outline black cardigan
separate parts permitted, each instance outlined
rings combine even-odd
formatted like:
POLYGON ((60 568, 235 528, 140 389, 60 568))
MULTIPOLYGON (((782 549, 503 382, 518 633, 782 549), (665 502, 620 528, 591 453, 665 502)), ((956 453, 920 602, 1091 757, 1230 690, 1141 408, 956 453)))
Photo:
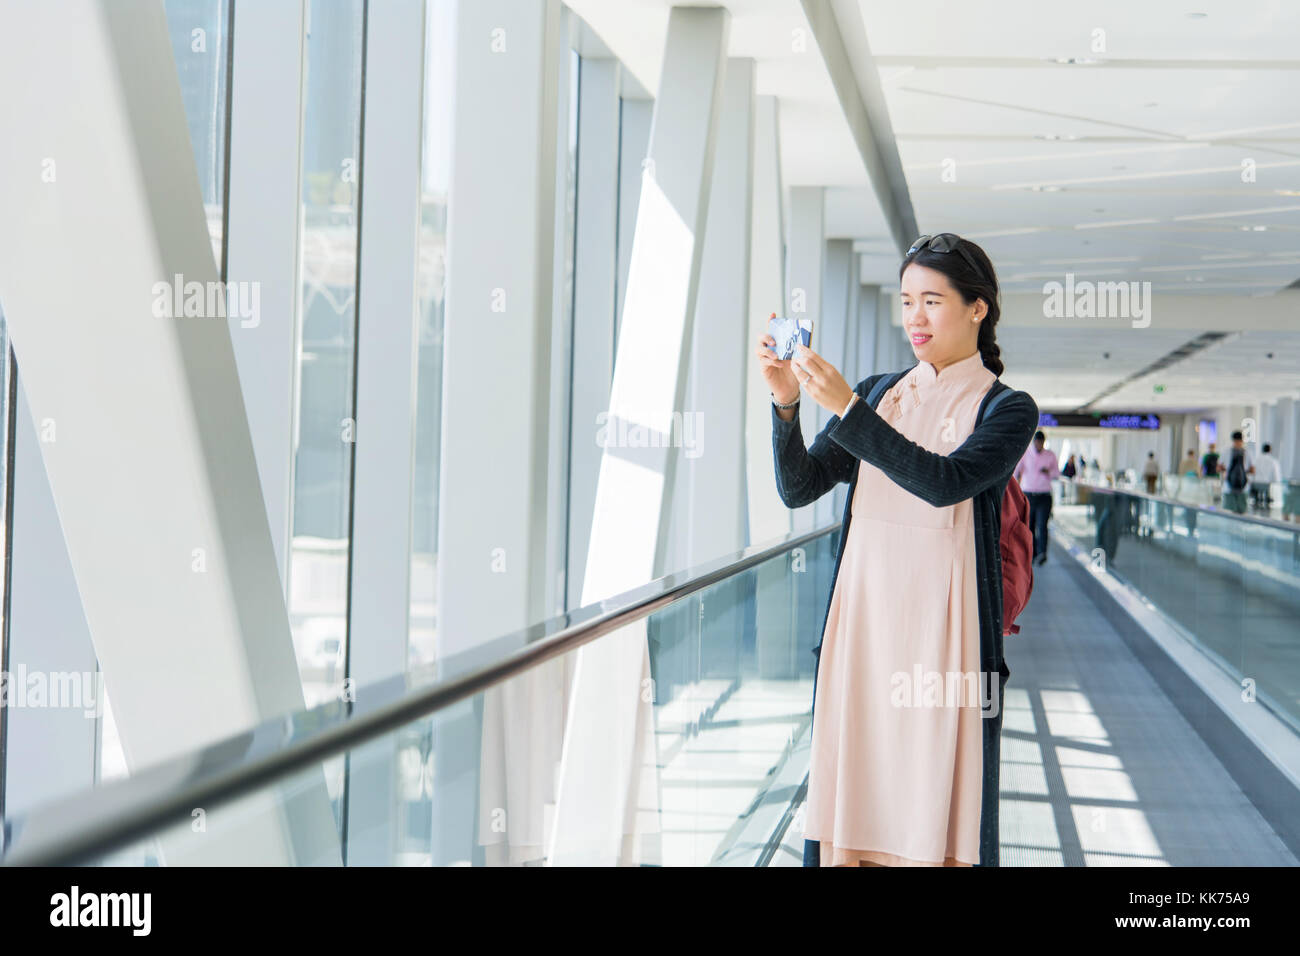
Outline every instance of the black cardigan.
MULTIPOLYGON (((1000 674, 997 715, 983 718, 983 771, 980 831, 980 866, 999 866, 998 839, 999 764, 1003 690, 1010 672, 1003 657, 1002 580, 999 544, 1001 503, 1006 484, 1038 427, 1039 411, 1032 397, 1021 391, 1010 393, 955 451, 946 456, 929 451, 904 437, 880 417, 866 399, 871 387, 885 375, 874 375, 855 385, 859 398, 844 417, 833 416, 809 448, 805 448, 797 413, 791 422, 783 421, 772 406, 773 443, 778 493, 786 507, 795 508, 810 504, 841 482, 849 482, 831 588, 832 597, 847 538, 860 460, 876 466, 898 485, 937 508, 973 498, 977 585, 979 603, 981 671, 1000 674)), ((819 866, 819 843, 805 839, 804 866, 819 866)), ((980 416, 992 397, 1008 387, 996 380, 981 402, 980 416)), ((814 655, 819 656, 831 601, 829 597, 814 655)), ((814 696, 818 666, 814 665, 814 696)))

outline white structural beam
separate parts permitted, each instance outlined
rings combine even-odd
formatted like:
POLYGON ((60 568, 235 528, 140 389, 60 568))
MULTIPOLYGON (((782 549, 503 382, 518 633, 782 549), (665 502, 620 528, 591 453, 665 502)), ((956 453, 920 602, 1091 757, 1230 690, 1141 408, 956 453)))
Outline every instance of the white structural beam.
POLYGON ((857 366, 861 379, 880 371, 877 365, 876 340, 875 331, 879 313, 880 288, 875 285, 865 284, 859 286, 856 312, 859 331, 857 346, 857 366))
MULTIPOLYGON (((623 95, 620 101, 620 157, 618 221, 618 279, 616 312, 613 342, 617 346, 617 334, 623 315, 642 178, 642 167, 648 153, 650 130, 654 106, 653 100, 623 95)), ((628 84, 624 82, 622 92, 626 93, 628 84)), ((612 363, 610 370, 612 381, 612 363)))
POLYGON ((878 69, 872 56, 858 0, 800 0, 817 43, 838 100, 889 228, 889 234, 901 256, 918 233, 905 175, 897 147, 878 69))
POLYGON ((917 362, 905 337, 905 333, 901 323, 901 314, 896 316, 898 297, 887 293, 882 293, 877 313, 875 345, 877 356, 877 371, 890 372, 906 369, 917 362))
MULTIPOLYGON (((859 361, 859 343, 862 336, 862 329, 859 319, 859 298, 861 290, 857 265, 858 257, 852 250, 850 242, 848 252, 849 266, 851 273, 847 278, 848 287, 847 292, 844 350, 844 357, 841 367, 848 382, 854 384, 866 374, 859 361)), ((841 484, 834 489, 833 497, 834 505, 832 515, 837 518, 842 515, 848 489, 846 485, 841 484)))
MULTIPOLYGON (((438 549, 438 657, 449 658, 548 616, 548 462, 553 424, 550 415, 554 291, 557 137, 562 15, 558 0, 478 0, 458 5, 455 110, 449 214, 438 549)), ((563 708, 562 674, 544 667, 483 696, 481 717, 468 703, 441 716, 435 727, 436 773, 448 784, 434 820, 434 864, 476 859, 476 844, 494 841, 492 853, 529 854, 541 841, 543 802, 551 797, 551 781, 528 771, 548 763, 544 753, 532 765, 515 759, 531 728, 511 715, 528 712, 516 699, 536 690, 563 708), (503 766, 509 778, 476 780, 462 769, 503 766), (481 827, 477 834, 464 825, 478 805, 481 827), (507 832, 493 828, 498 811, 506 813, 507 832)), ((558 760, 558 733, 549 746, 558 760)))
POLYGON ((1269 441, 1274 445, 1274 453, 1278 458, 1281 465, 1283 480, 1297 478, 1297 466, 1300 462, 1297 446, 1300 441, 1300 422, 1297 415, 1297 401, 1293 398, 1283 398, 1276 401, 1274 409, 1274 418, 1275 428, 1269 441))
MULTIPOLYGON (((573 356, 572 367, 572 441, 570 449, 568 532, 569 536, 568 603, 571 608, 580 605, 601 454, 596 441, 598 415, 608 409, 613 372, 616 293, 618 273, 620 106, 620 66, 615 59, 583 59, 578 121, 581 138, 575 220, 573 356)), ((633 167, 639 175, 639 157, 633 167)))
POLYGON ((484 0, 459 6, 458 16, 457 97, 448 225, 447 298, 440 489, 438 588, 439 655, 447 657, 545 616, 546 519, 554 233, 557 69, 560 11, 556 0, 484 0))
MULTIPOLYGON (((839 329, 829 336, 823 326, 822 305, 822 287, 825 249, 824 228, 824 187, 803 186, 790 188, 790 216, 787 265, 788 315, 793 318, 809 318, 813 319, 812 349, 820 354, 839 329)), ((804 395, 797 413, 805 440, 809 444, 818 431, 820 406, 804 395)), ((817 502, 794 510, 793 516, 794 530, 806 531, 814 529, 820 516, 817 502)))
POLYGON ((757 96, 755 106, 750 272, 749 319, 746 346, 748 364, 746 420, 747 504, 749 511, 749 544, 763 543, 788 533, 792 528, 792 515, 777 494, 772 446, 771 395, 752 352, 766 329, 771 313, 785 310, 783 202, 780 169, 778 101, 774 95, 757 96))
MULTIPOLYGON (((640 198, 584 584, 583 605, 598 601, 645 583, 661 572, 666 548, 666 501, 674 480, 685 386, 686 353, 692 331, 716 138, 720 113, 730 15, 725 9, 675 7, 670 14, 663 67, 640 198)), ((649 666, 644 619, 638 625, 579 649, 565 733, 557 803, 548 861, 555 864, 645 861, 653 853, 647 833, 658 826, 652 695, 646 694, 649 666), (637 810, 648 810, 649 823, 643 825, 637 810)))
MULTIPOLYGON (((782 503, 776 489, 772 442, 771 395, 753 352, 767 325, 771 313, 785 311, 783 200, 780 164, 778 101, 774 95, 757 96, 755 100, 749 313, 745 351, 748 364, 745 423, 749 545, 765 543, 791 532, 793 513, 782 503)), ((798 611, 789 566, 786 562, 768 562, 756 569, 755 603, 756 656, 759 676, 771 679, 793 678, 807 659, 801 660, 788 636, 798 611)))
MULTIPOLYGON (((417 339, 417 287, 424 41, 424 0, 386 0, 367 9, 360 201, 358 311, 354 464, 348 618, 347 676, 360 693, 368 685, 406 671, 408 648, 417 339)), ((388 865, 395 859, 398 812, 396 740, 388 739, 371 744, 364 760, 350 761, 348 812, 348 865, 388 865)))
MULTIPOLYGON (((859 380, 855 365, 850 359, 849 340, 853 324, 850 320, 853 286, 857 284, 856 262, 849 239, 831 239, 826 241, 823 265, 823 290, 820 316, 821 326, 819 353, 853 385, 859 380)), ((847 486, 840 486, 814 503, 815 525, 819 527, 838 521, 842 514, 843 493, 847 486)), ((810 401, 817 414, 815 431, 808 433, 808 441, 818 434, 832 416, 831 412, 810 401)))
POLYGON ((232 316, 229 323, 278 570, 286 594, 291 511, 294 413, 297 369, 296 314, 300 291, 299 259, 301 144, 306 0, 265 0, 256 4, 238 3, 233 28, 230 92, 231 112, 227 203, 226 278, 233 282, 257 284, 259 309, 255 316, 232 316))
POLYGON ((737 58, 727 62, 718 139, 713 170, 689 364, 686 399, 682 417, 682 443, 670 509, 672 549, 664 571, 686 569, 745 547, 745 494, 744 424, 747 370, 753 356, 747 350, 754 98, 754 60, 737 58))
MULTIPOLYGON (((823 263, 823 277, 821 354, 835 365, 848 378, 855 370, 849 367, 850 352, 848 346, 851 331, 849 317, 852 293, 851 285, 856 281, 850 239, 827 239, 825 246, 825 257, 823 263)), ((819 407, 819 420, 824 424, 831 417, 831 413, 819 407)))
POLYGON ((549 447, 547 451, 547 492, 544 612, 542 618, 563 613, 568 603, 568 529, 571 443, 573 354, 574 232, 576 213, 577 173, 576 165, 577 89, 582 73, 573 49, 578 39, 577 20, 566 7, 560 6, 560 40, 554 69, 557 81, 555 159, 554 165, 556 209, 554 224, 550 362, 547 378, 549 389, 549 447))
MULTIPOLYGON (((206 295, 185 296, 185 283, 206 292, 218 283, 163 7, 144 0, 81 0, 14 7, 0 36, 0 81, 7 89, 40 88, 42 96, 6 99, 6 149, 0 152, 0 206, 24 227, 0 231, 0 293, 34 421, 52 421, 56 436, 41 447, 94 646, 107 682, 128 767, 138 769, 303 707, 304 702, 228 324, 206 295), (174 308, 176 281, 192 311, 174 308)), ((267 793, 264 814, 246 818, 238 833, 221 841, 190 840, 172 857, 214 861, 245 859, 253 849, 268 862, 338 861, 338 839, 322 776, 282 807, 267 793)))
POLYGON ((52 423, 34 423, 20 377, 17 386, 11 492, 14 496, 13 523, 9 533, 11 548, 8 642, 5 758, 0 773, 7 819, 95 785, 97 740, 103 708, 98 665, 42 457, 39 433, 58 438, 52 423), (43 697, 28 699, 28 689, 44 688, 43 697))

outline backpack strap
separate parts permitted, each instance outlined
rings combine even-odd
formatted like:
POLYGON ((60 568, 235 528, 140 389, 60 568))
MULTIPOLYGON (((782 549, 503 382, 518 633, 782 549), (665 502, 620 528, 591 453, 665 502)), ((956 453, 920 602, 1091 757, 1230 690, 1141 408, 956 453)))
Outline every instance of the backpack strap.
POLYGON ((899 380, 906 374, 907 370, 886 374, 881 377, 871 389, 867 397, 867 402, 874 408, 876 407, 880 398, 884 392, 899 380))
MULTIPOLYGON (((990 393, 985 398, 977 415, 975 426, 978 427, 985 417, 993 411, 1002 400, 1015 391, 996 378, 990 389, 990 393)), ((1002 487, 1004 496, 1009 485, 1015 481, 1009 474, 1007 484, 1002 487)))
POLYGON ((985 416, 991 413, 1003 399, 1013 391, 1010 387, 996 379, 991 388, 991 394, 982 405, 976 420, 976 427, 980 424, 985 416))

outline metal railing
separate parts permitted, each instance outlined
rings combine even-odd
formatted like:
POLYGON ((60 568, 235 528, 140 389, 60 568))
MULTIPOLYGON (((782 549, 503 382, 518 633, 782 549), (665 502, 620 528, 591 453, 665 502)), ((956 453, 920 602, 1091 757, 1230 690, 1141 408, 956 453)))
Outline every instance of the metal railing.
POLYGON ((363 688, 355 696, 356 702, 334 701, 267 721, 247 731, 190 753, 140 770, 127 778, 40 807, 3 824, 3 866, 70 865, 109 852, 189 817, 194 806, 217 807, 308 766, 344 752, 472 696, 557 656, 561 656, 680 600, 782 554, 837 531, 840 521, 820 529, 789 535, 659 579, 609 599, 513 632, 491 643, 487 661, 482 652, 447 663, 425 667, 363 688))
POLYGON ((1078 502, 1068 493, 1073 489, 1086 488, 1092 493, 1107 494, 1124 494, 1169 505, 1224 517, 1238 519, 1292 532, 1300 531, 1300 524, 1249 511, 1241 512, 1223 506, 1145 492, 1135 487, 1104 485, 1080 480, 1052 479, 1055 486, 1059 482, 1060 493, 1056 500, 1059 504, 1073 504, 1078 502))

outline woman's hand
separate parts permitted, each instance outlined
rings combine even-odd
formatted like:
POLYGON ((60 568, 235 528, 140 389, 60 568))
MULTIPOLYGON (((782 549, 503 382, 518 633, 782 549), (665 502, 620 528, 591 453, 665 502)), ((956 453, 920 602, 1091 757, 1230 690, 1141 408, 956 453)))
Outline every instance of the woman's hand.
POLYGON ((777 358, 775 352, 771 351, 768 346, 776 347, 776 340, 769 334, 763 334, 756 352, 764 378, 769 390, 780 404, 792 404, 799 396, 799 382, 790 366, 791 360, 782 360, 777 358))
POLYGON ((806 346, 799 345, 793 358, 789 361, 793 365, 800 385, 817 403, 834 415, 840 415, 854 394, 854 390, 831 364, 806 346))

